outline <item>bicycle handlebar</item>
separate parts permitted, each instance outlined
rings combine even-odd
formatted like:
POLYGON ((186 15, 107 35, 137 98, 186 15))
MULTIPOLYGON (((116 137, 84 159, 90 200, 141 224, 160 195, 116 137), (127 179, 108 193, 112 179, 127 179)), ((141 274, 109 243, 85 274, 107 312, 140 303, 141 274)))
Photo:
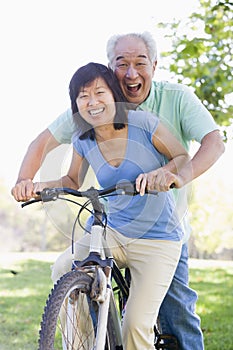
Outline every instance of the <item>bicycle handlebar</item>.
MULTIPOLYGON (((92 199, 110 194, 116 191, 116 194, 123 195, 129 195, 133 196, 139 194, 137 193, 135 183, 127 182, 120 182, 113 186, 107 188, 101 189, 96 189, 92 187, 87 190, 81 191, 65 187, 57 188, 46 188, 39 192, 37 191, 38 197, 25 202, 21 204, 22 208, 26 206, 40 201, 45 202, 54 201, 58 199, 59 195, 72 195, 78 197, 84 197, 92 199)), ((151 194, 157 195, 159 193, 156 191, 148 191, 147 189, 146 193, 151 194)))

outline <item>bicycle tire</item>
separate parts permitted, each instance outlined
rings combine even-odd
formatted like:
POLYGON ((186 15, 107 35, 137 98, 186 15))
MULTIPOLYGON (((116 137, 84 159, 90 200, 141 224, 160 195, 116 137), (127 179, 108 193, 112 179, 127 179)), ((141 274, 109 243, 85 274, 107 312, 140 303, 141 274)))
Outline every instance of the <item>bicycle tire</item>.
MULTIPOLYGON (((98 303, 90 300, 90 294, 93 278, 89 275, 83 272, 75 270, 67 273, 55 284, 48 297, 42 318, 41 327, 39 334, 39 350, 77 350, 81 349, 90 350, 94 348, 95 335, 98 327, 98 303), (75 324, 72 328, 73 340, 67 339, 67 334, 70 333, 70 328, 67 332, 67 328, 60 324, 60 312, 65 316, 67 309, 67 305, 76 304, 75 317, 74 316, 75 324), (82 312, 82 319, 79 318, 79 311, 82 312)), ((114 328, 114 322, 110 311, 109 310, 105 350, 122 349, 122 345, 116 344, 116 340, 114 328)), ((68 319, 71 325, 71 317, 69 314, 68 319)))

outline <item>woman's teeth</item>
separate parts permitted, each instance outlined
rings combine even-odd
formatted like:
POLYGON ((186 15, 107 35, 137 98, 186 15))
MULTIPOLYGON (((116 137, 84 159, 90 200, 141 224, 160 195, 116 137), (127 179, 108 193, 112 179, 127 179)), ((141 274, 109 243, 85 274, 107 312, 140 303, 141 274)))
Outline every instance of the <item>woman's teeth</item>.
POLYGON ((98 114, 103 112, 104 110, 104 108, 98 108, 100 109, 90 110, 89 113, 91 116, 94 116, 98 114))

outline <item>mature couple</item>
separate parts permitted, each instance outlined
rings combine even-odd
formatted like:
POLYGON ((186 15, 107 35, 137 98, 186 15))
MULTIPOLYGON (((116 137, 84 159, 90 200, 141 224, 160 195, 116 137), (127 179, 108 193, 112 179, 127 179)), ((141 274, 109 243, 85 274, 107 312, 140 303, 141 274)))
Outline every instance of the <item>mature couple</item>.
MULTIPOLYGON (((163 333, 173 334, 178 338, 180 349, 187 350, 204 349, 199 317, 195 313, 196 294, 188 285, 188 263, 187 240, 190 230, 186 215, 181 222, 176 214, 178 210, 174 190, 169 191, 170 185, 174 182, 178 193, 182 187, 200 175, 215 163, 224 151, 224 146, 217 127, 210 114, 192 92, 185 86, 163 82, 152 81, 157 63, 157 55, 155 42, 149 33, 136 33, 110 37, 107 46, 107 53, 110 69, 100 64, 92 63, 78 69, 73 76, 70 83, 71 108, 60 116, 31 143, 21 166, 17 182, 12 191, 16 200, 21 201, 31 198, 38 188, 60 186, 60 181, 67 187, 79 188, 82 184, 83 164, 85 159, 93 167, 100 185, 104 187, 122 179, 136 180, 137 189, 140 195, 133 198, 133 202, 125 203, 116 199, 109 202, 109 225, 107 233, 107 241, 114 249, 113 253, 120 266, 129 266, 132 276, 132 285, 123 325, 124 349, 153 349, 153 325, 158 315, 163 333), (69 171, 62 179, 44 183, 32 183, 33 179, 43 160, 46 153, 63 143, 73 143, 73 155, 69 171), (191 160, 188 156, 189 144, 192 139, 200 142, 200 148, 191 160), (156 198, 143 194, 146 187, 158 190, 160 195, 156 198), (140 216, 141 208, 147 208, 146 226, 140 216), (135 106, 134 110, 122 107, 126 101, 135 106), (156 270, 154 281, 148 277, 156 270)), ((52 276, 54 281, 70 267, 70 251, 66 250, 55 263, 52 276)), ((87 253, 79 249, 79 258, 87 253)), ((80 240, 88 240, 88 234, 80 240)))

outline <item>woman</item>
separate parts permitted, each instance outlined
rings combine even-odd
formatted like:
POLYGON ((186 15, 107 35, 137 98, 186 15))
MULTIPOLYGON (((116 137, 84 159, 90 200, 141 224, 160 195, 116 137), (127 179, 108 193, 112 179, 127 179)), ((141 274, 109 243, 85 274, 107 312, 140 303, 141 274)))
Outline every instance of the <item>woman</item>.
MULTIPOLYGON (((103 65, 95 63, 89 63, 76 71, 70 82, 70 96, 73 115, 77 125, 77 131, 73 137, 73 156, 68 174, 55 181, 35 183, 34 192, 46 187, 59 187, 62 181, 62 186, 76 189, 81 186, 86 172, 86 161, 91 165, 101 186, 105 187, 113 185, 120 181, 136 181, 136 188, 141 196, 118 196, 110 197, 108 207, 109 213, 106 240, 119 267, 129 267, 131 272, 131 283, 130 292, 123 323, 123 342, 125 350, 131 350, 154 349, 154 335, 153 328, 157 318, 159 308, 172 280, 179 259, 183 233, 176 212, 172 191, 168 191, 171 184, 181 188, 184 184, 182 176, 178 172, 185 173, 189 159, 187 152, 162 124, 156 116, 143 111, 130 110, 125 101, 113 72, 103 65), (159 196, 145 195, 145 188, 159 190, 159 196), (156 279, 151 279, 156 268, 156 279)), ((70 270, 71 262, 70 249, 67 249, 56 261, 53 268, 52 277, 54 283, 61 275, 70 270)), ((86 235, 76 243, 76 259, 82 259, 87 256, 87 252, 90 235, 86 235)))

